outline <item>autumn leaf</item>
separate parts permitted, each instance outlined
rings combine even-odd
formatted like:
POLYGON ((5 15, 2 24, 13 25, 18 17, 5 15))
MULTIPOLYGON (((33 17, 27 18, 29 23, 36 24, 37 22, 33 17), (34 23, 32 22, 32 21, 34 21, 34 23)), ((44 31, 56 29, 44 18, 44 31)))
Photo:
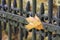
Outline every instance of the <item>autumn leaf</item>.
POLYGON ((38 17, 37 16, 33 17, 26 18, 26 20, 30 23, 24 27, 29 30, 30 30, 34 28, 38 30, 44 29, 43 28, 43 27, 42 23, 38 17))

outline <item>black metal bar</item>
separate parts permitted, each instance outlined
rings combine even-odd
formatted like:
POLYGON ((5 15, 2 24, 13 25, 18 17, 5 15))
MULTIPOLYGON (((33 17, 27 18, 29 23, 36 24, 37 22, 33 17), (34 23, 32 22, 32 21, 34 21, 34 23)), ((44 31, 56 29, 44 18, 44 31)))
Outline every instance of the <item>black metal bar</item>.
POLYGON ((5 11, 6 11, 5 7, 6 3, 6 0, 2 0, 2 10, 5 11))
POLYGON ((11 0, 8 0, 8 12, 11 12, 11 0))
POLYGON ((6 3, 6 0, 2 0, 2 5, 3 7, 6 3))
POLYGON ((32 29, 32 40, 36 40, 36 30, 34 29, 32 29))
POLYGON ((36 0, 32 0, 32 4, 33 2, 32 7, 32 16, 34 17, 36 13, 36 3, 37 1, 36 0))
POLYGON ((44 23, 44 17, 41 17, 41 15, 43 15, 45 10, 44 9, 44 3, 41 3, 40 12, 39 16, 42 22, 43 21, 44 23))
POLYGON ((15 26, 13 30, 14 32, 15 40, 19 38, 20 37, 16 37, 20 34, 17 33, 19 33, 18 26, 16 28, 15 26))
MULTIPOLYGON (((32 0, 32 16, 30 17, 34 17, 36 13, 36 3, 37 1, 36 0, 32 0)), ((32 30, 32 40, 36 40, 36 31, 34 27, 32 30)))
POLYGON ((41 15, 43 15, 45 10, 44 9, 44 3, 41 3, 40 12, 41 15))
MULTIPOLYGON (((57 18, 59 18, 60 19, 60 5, 58 8, 57 18)), ((60 20, 58 20, 57 21, 57 25, 60 26, 60 20)))
POLYGON ((4 28, 5 31, 6 29, 6 22, 3 22, 4 28))
MULTIPOLYGON (((53 0, 48 0, 48 17, 49 23, 52 23, 53 13, 53 0)), ((48 30, 48 40, 52 40, 52 32, 49 32, 48 30)))
POLYGON ((28 1, 26 6, 26 10, 27 12, 31 11, 30 6, 30 1, 28 1))
POLYGON ((0 11, 1 9, 1 3, 0 5, 0 11))
MULTIPOLYGON (((6 0, 2 0, 2 10, 5 11, 6 11, 4 6, 6 5, 6 0)), ((5 31, 6 27, 6 22, 3 22, 4 27, 3 27, 5 31)))
MULTIPOLYGON (((33 2, 32 7, 32 13, 31 17, 34 17, 36 13, 36 0, 32 0, 32 4, 33 2)), ((32 30, 32 40, 36 40, 36 31, 34 27, 32 30)))
POLYGON ((52 18, 53 14, 53 0, 48 0, 48 15, 49 23, 52 23, 52 20, 53 16, 52 18))
POLYGON ((41 35, 40 34, 39 40, 44 40, 44 37, 41 35))
POLYGON ((22 16, 23 15, 22 11, 23 13, 23 0, 19 0, 19 4, 20 10, 20 15, 22 16))
MULTIPOLYGON (((17 4, 16 0, 14 0, 13 5, 14 8, 17 8, 17 4)), ((16 10, 14 10, 14 14, 17 14, 16 10)))
POLYGON ((24 39, 27 40, 28 35, 28 31, 24 28, 23 30, 24 34, 24 39))
POLYGON ((31 8, 30 8, 30 1, 28 1, 26 6, 26 12, 27 12, 26 14, 27 14, 26 17, 29 17, 29 13, 28 12, 30 12, 31 11, 31 8), (28 13, 28 14, 27 13, 28 13))
POLYGON ((8 40, 12 40, 12 33, 11 30, 12 32, 12 27, 9 22, 8 20, 8 26, 9 24, 8 29, 8 40))
POLYGON ((0 23, 0 40, 2 40, 2 31, 1 20, 0 23))
POLYGON ((48 32, 48 40, 52 40, 52 32, 48 32))
MULTIPOLYGON (((16 0, 14 0, 13 4, 13 8, 17 8, 17 4, 16 0)), ((15 13, 13 14, 17 14, 17 11, 16 10, 12 11, 15 13)))
POLYGON ((39 40, 44 40, 44 36, 43 32, 45 31, 40 30, 39 33, 39 40))
POLYGON ((23 35, 24 37, 23 33, 23 29, 21 28, 22 26, 23 25, 19 23, 19 30, 20 34, 19 38, 20 36, 19 40, 23 40, 23 35))
POLYGON ((17 7, 17 2, 18 1, 14 0, 13 5, 14 9, 15 8, 17 7))
POLYGON ((18 39, 20 37, 17 38, 17 36, 19 32, 19 27, 18 29, 19 25, 19 24, 16 22, 18 25, 17 26, 13 26, 13 30, 15 38, 16 39, 18 39))

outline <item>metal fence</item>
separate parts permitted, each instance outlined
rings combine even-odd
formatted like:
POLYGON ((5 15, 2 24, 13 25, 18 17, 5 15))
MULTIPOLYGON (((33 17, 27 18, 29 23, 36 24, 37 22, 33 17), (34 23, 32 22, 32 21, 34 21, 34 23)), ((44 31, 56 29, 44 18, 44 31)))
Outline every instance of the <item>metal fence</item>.
POLYGON ((12 7, 11 4, 11 0, 8 0, 8 4, 6 4, 6 0, 0 0, 0 40, 2 40, 2 29, 6 30, 7 24, 8 26, 8 32, 7 30, 8 36, 8 40, 12 40, 12 33, 14 32, 15 36, 18 32, 16 31, 19 31, 20 35, 19 36, 20 39, 18 40, 23 40, 23 37, 25 37, 26 39, 27 40, 27 38, 28 33, 24 26, 28 24, 28 21, 27 23, 26 18, 30 16, 34 17, 35 15, 36 14, 41 20, 44 27, 44 30, 37 31, 34 27, 34 29, 32 29, 32 40, 37 40, 36 37, 38 31, 39 36, 39 40, 44 40, 44 39, 47 35, 48 39, 49 40, 60 40, 60 6, 58 6, 58 11, 57 16, 53 16, 53 0, 48 0, 48 15, 45 15, 44 10, 45 12, 44 7, 44 3, 41 3, 41 5, 39 13, 36 12, 36 8, 37 4, 36 6, 36 0, 32 0, 32 10, 30 10, 30 1, 27 2, 26 10, 23 9, 23 0, 19 0, 19 7, 21 8, 17 8, 17 4, 16 0, 14 0, 13 5, 12 7), (48 22, 47 22, 44 20, 48 20, 48 22), (20 15, 17 14, 20 13, 20 15), (20 29, 18 30, 17 30, 15 29, 20 29), (3 22, 3 27, 2 25, 3 22), (55 23, 57 24, 54 24, 55 23), (12 30, 13 30, 13 31, 12 31, 12 30))

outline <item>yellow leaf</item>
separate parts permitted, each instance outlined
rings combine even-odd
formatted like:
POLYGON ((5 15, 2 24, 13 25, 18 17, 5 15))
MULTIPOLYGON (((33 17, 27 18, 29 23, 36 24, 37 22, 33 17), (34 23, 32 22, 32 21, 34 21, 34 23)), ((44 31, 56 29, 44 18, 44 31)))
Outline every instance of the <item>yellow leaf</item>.
POLYGON ((30 23, 24 27, 29 30, 30 30, 34 28, 38 30, 44 29, 42 24, 39 18, 35 15, 35 17, 30 17, 25 19, 30 23))

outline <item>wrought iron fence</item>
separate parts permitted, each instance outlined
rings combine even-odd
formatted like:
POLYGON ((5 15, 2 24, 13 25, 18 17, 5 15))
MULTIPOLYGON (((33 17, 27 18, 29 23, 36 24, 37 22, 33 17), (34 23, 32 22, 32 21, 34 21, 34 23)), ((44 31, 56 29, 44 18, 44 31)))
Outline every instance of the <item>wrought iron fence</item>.
POLYGON ((23 9, 23 0, 19 0, 19 6, 20 8, 17 8, 17 3, 16 3, 16 0, 14 0, 14 2, 13 2, 13 6, 11 6, 11 0, 8 0, 8 5, 6 4, 6 0, 0 0, 0 40, 2 40, 2 27, 5 31, 8 24, 8 40, 12 40, 12 34, 14 32, 15 36, 18 32, 17 31, 19 31, 19 33, 20 34, 19 37, 20 39, 19 40, 23 40, 23 37, 25 37, 26 39, 27 40, 28 31, 25 29, 25 25, 27 25, 28 23, 26 19, 27 17, 31 16, 34 17, 36 14, 41 20, 44 28, 44 30, 37 31, 35 28, 34 29, 32 29, 32 40, 36 40, 36 36, 37 34, 36 34, 38 32, 39 35, 39 40, 44 40, 45 37, 47 36, 48 37, 48 40, 60 40, 59 38, 60 38, 60 6, 58 6, 58 13, 57 13, 57 16, 53 16, 53 0, 48 0, 48 15, 45 15, 45 13, 44 12, 45 10, 44 10, 44 3, 41 3, 41 7, 40 7, 40 10, 39 13, 36 12, 36 0, 32 0, 32 10, 30 10, 30 1, 27 2, 26 10, 23 9), (4 26, 2 26, 2 21, 4 26), (48 22, 45 21, 45 20, 48 20, 48 22), (20 15, 17 14, 20 13, 20 15), (19 30, 16 30, 16 29, 19 29, 19 30), (54 24, 56 22, 56 24, 54 24), (12 29, 12 28, 14 28, 12 29), (14 30, 12 31, 12 30, 14 30), (23 30, 25 30, 23 31, 23 30), (55 32, 55 33, 54 32, 55 32), (54 34, 53 34, 54 33, 54 34))

